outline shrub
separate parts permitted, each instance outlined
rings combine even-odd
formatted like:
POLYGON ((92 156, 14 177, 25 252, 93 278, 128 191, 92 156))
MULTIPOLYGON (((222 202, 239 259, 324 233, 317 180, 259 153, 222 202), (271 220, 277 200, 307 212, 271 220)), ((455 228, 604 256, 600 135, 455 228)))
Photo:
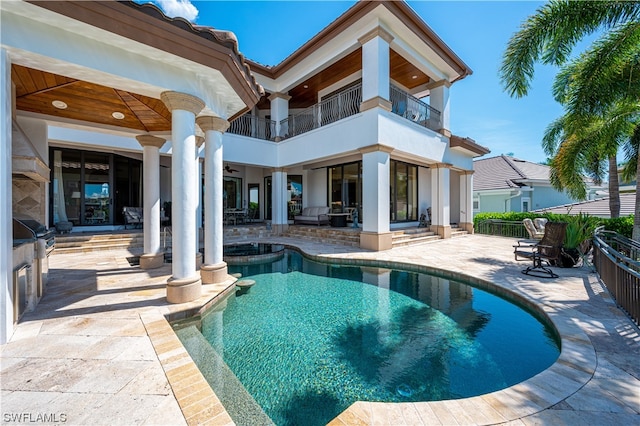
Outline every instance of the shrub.
MULTIPOLYGON (((474 216, 474 226, 483 221, 490 219, 495 219, 509 221, 521 221, 526 218, 534 219, 538 217, 544 217, 551 221, 562 221, 570 223, 572 215, 547 213, 517 212, 508 212, 504 213, 490 212, 479 213, 474 216)), ((592 233, 596 226, 605 226, 605 230, 614 231, 628 238, 632 237, 634 215, 612 219, 589 216, 585 214, 581 220, 585 220, 584 216, 588 216, 589 227, 592 233), (595 223, 595 226, 591 223, 595 223)))

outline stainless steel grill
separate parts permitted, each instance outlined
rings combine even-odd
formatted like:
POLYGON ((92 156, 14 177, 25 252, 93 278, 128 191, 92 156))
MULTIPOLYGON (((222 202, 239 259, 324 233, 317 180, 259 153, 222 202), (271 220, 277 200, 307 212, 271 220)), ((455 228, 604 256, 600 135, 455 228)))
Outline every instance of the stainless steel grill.
POLYGON ((27 219, 17 219, 13 218, 13 234, 14 244, 29 241, 44 240, 46 255, 48 256, 55 247, 55 229, 47 229, 46 226, 35 220, 27 219))

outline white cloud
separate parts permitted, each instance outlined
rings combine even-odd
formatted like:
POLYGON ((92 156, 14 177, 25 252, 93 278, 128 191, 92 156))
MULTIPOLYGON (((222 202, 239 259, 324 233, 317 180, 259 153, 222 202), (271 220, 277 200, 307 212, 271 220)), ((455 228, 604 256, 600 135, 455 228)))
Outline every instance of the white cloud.
POLYGON ((198 9, 192 4, 190 0, 157 0, 157 2, 167 16, 172 17, 181 17, 193 23, 197 17, 199 13, 198 9))

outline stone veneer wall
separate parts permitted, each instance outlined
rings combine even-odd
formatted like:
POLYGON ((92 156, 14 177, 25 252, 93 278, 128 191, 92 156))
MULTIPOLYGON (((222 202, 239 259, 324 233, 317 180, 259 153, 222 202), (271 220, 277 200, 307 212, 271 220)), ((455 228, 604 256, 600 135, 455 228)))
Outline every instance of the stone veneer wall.
POLYGON ((12 180, 12 213, 14 218, 21 219, 32 219, 44 224, 46 215, 45 194, 45 183, 24 177, 23 178, 14 176, 12 180))

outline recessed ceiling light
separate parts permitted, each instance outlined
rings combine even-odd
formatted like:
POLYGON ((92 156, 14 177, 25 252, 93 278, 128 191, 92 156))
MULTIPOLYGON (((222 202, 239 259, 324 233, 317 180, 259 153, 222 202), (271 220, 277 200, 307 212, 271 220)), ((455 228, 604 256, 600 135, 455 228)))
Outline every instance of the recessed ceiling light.
POLYGON ((59 100, 54 100, 53 102, 52 100, 52 105, 56 108, 61 109, 65 109, 69 106, 64 102, 59 100))
POLYGON ((417 75, 413 75, 412 78, 413 79, 417 79, 418 76, 417 75))
POLYGON ((307 89, 309 86, 308 85, 304 85, 303 88, 307 89))
POLYGON ((119 112, 113 112, 112 115, 112 117, 116 119, 121 120, 125 118, 125 115, 123 113, 119 112))

